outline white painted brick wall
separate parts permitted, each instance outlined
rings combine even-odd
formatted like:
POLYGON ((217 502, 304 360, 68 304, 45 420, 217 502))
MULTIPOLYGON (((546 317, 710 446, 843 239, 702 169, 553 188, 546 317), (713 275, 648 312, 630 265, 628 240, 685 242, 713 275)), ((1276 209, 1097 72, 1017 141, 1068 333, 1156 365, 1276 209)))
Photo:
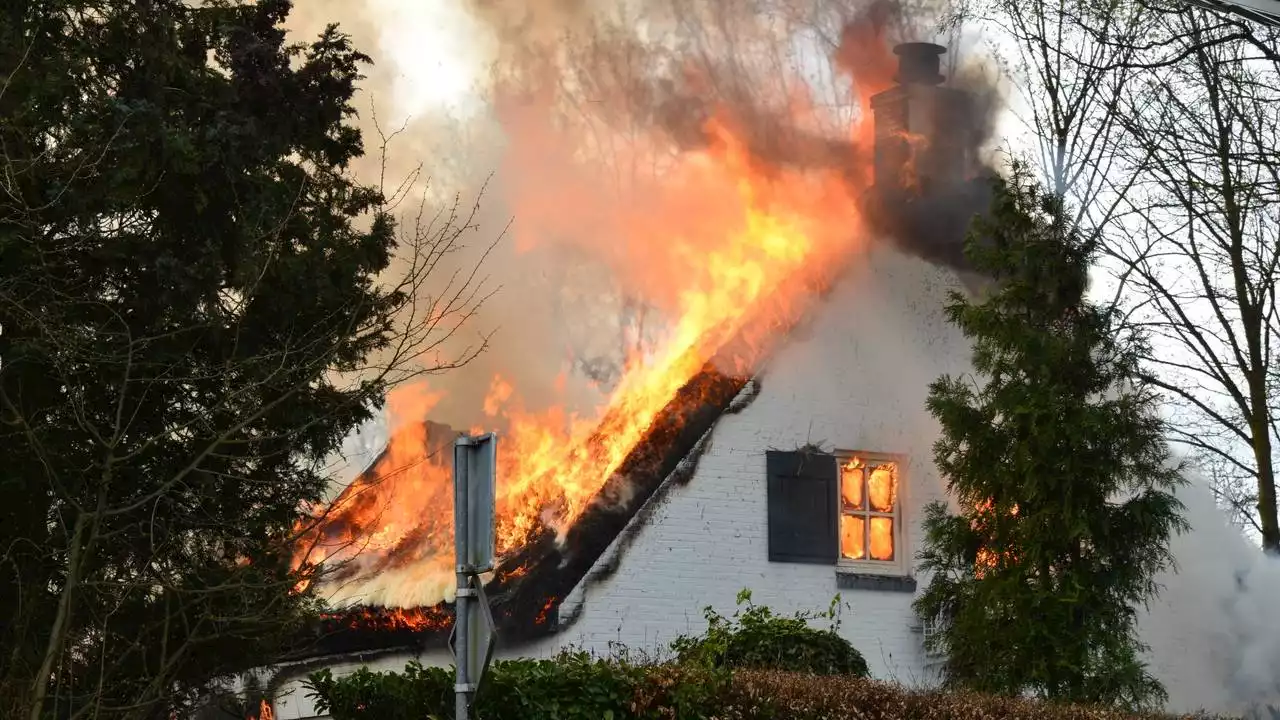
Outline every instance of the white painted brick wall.
POLYGON ((941 495, 929 453, 938 428, 923 407, 928 383, 943 373, 967 368, 968 346, 942 315, 945 293, 954 281, 950 275, 919 261, 882 249, 848 275, 797 339, 778 353, 762 376, 759 395, 743 412, 721 419, 689 485, 674 489, 627 552, 617 574, 586 590, 583 614, 561 637, 600 652, 611 639, 629 646, 654 647, 705 627, 701 609, 710 604, 725 614, 732 612, 738 590, 751 588, 754 601, 784 612, 824 609, 838 591, 846 604, 841 631, 865 655, 875 676, 915 684, 927 679, 909 593, 837 589, 835 567, 768 562, 765 452, 770 449, 789 450, 813 441, 827 448, 899 453, 909 456, 902 496, 906 520, 903 551, 914 556, 921 507, 941 495))
MULTIPOLYGON (((673 489, 651 516, 612 576, 579 589, 565 604, 583 603, 578 619, 558 635, 537 645, 499 651, 501 656, 549 656, 569 644, 606 655, 612 642, 653 652, 681 634, 704 630, 703 607, 711 605, 724 614, 732 613, 739 589, 751 588, 754 601, 783 612, 824 609, 838 591, 846 604, 841 632, 865 655, 874 677, 915 685, 932 682, 911 607, 912 593, 837 589, 834 566, 776 563, 767 561, 765 452, 770 449, 789 450, 813 441, 825 448, 900 453, 909 457, 901 495, 905 516, 903 552, 913 561, 920 542, 919 522, 924 504, 946 497, 932 461, 932 445, 939 429, 924 407, 929 383, 944 373, 964 372, 968 367, 969 345, 943 315, 946 293, 955 283, 951 274, 890 250, 873 250, 836 289, 809 326, 775 356, 763 376, 758 397, 743 412, 721 419, 690 483, 673 489)), ((291 683, 291 692, 277 704, 279 720, 313 717, 311 705, 291 683)), ((375 662, 373 668, 399 670, 409 658, 400 656, 375 662)), ((1165 680, 1176 686, 1176 669, 1166 656, 1159 665, 1165 680)), ((446 654, 421 657, 424 663, 449 664, 446 654)), ((1182 648, 1163 643, 1163 650, 1180 655, 1182 648)), ((337 675, 355 667, 334 668, 337 675)))

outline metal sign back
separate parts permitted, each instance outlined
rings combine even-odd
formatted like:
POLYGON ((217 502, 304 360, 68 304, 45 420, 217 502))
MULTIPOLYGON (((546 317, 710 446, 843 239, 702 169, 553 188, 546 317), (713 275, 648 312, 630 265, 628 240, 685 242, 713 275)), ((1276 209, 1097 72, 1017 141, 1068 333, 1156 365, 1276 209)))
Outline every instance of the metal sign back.
POLYGON ((495 524, 496 470, 496 434, 489 433, 484 435, 457 438, 454 449, 455 495, 454 503, 455 527, 464 531, 455 533, 455 548, 457 563, 472 572, 486 572, 493 569, 496 541, 495 524))

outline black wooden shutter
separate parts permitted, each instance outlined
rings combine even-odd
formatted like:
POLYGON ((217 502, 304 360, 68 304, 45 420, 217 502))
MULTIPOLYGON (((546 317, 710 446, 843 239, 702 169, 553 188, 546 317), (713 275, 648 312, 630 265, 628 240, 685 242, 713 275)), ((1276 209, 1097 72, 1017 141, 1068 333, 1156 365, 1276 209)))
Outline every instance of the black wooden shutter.
POLYGON ((770 561, 783 562, 834 564, 838 558, 838 465, 835 456, 813 453, 768 451, 767 455, 768 555, 770 561))

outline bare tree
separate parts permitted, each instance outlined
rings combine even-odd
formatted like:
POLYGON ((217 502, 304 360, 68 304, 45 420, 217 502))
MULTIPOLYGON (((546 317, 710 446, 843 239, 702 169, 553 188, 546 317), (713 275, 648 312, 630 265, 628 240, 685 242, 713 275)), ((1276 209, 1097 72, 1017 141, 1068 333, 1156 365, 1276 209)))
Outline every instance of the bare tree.
POLYGON ((1075 207, 1075 222, 1104 243, 1103 268, 1111 272, 1113 301, 1154 336, 1148 378, 1170 396, 1179 411, 1169 429, 1173 437, 1196 448, 1198 457, 1217 478, 1219 497, 1255 526, 1269 550, 1280 547, 1276 526, 1269 389, 1272 378, 1269 329, 1273 324, 1272 283, 1275 207, 1274 103, 1276 30, 1180 4, 1132 1, 1090 3, 1073 0, 977 1, 960 7, 956 15, 994 22, 1010 32, 1017 51, 1007 66, 1022 91, 1046 184, 1075 207))
POLYGON ((1171 428, 1175 439, 1189 446, 1218 477, 1218 495, 1258 532, 1265 550, 1280 551, 1275 479, 1276 413, 1277 268, 1280 255, 1280 63, 1258 52, 1255 42, 1234 36, 1235 22, 1226 22, 1210 11, 1188 8, 1155 16, 1153 30, 1167 41, 1160 52, 1182 59, 1150 63, 1126 100, 1121 118, 1143 179, 1127 198, 1132 220, 1128 237, 1113 236, 1109 250, 1127 281, 1124 305, 1132 322, 1152 334, 1154 351, 1148 359, 1148 380, 1165 391, 1179 412, 1171 428))
POLYGON ((1135 60, 1139 49, 1130 41, 1143 32, 1148 12, 1137 2, 1086 2, 1079 0, 975 0, 957 5, 953 17, 977 21, 976 26, 995 28, 1014 42, 1011 58, 998 42, 992 42, 993 55, 998 58, 1018 89, 1022 103, 1013 107, 1027 114, 1021 118, 1035 135, 1038 166, 1049 189, 1063 198, 1071 209, 1070 222, 1100 236, 1107 233, 1121 206, 1120 200, 1135 176, 1119 151, 1121 135, 1118 116, 1123 98, 1128 94, 1134 73, 1126 68, 1135 60))

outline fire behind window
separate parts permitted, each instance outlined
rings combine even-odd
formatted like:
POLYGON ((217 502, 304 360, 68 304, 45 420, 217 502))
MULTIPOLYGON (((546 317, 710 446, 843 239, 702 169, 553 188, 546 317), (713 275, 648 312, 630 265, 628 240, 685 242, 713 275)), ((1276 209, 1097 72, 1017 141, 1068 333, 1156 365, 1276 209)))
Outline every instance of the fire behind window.
POLYGON ((895 561, 895 523, 898 510, 898 468, 895 462, 867 462, 854 456, 841 465, 840 481, 841 489, 840 545, 841 558, 851 560, 895 561))

